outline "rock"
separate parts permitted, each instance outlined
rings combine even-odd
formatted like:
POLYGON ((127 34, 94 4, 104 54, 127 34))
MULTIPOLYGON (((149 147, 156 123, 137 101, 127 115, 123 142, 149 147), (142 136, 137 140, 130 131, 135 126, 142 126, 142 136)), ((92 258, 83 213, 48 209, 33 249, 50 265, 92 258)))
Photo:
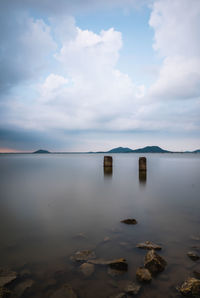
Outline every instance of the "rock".
POLYGON ((64 285, 59 289, 54 292, 50 297, 51 298, 77 298, 77 296, 75 292, 74 292, 72 288, 69 284, 66 284, 64 285))
POLYGON ((153 250, 151 250, 146 254, 145 259, 145 264, 144 262, 145 268, 149 269, 150 272, 154 274, 159 273, 157 272, 162 272, 167 264, 167 262, 153 250))
POLYGON ((92 264, 87 263, 83 263, 80 267, 81 272, 87 277, 93 274, 94 270, 94 265, 92 264))
POLYGON ((17 277, 17 273, 8 269, 0 269, 0 287, 2 287, 8 284, 12 281, 16 279, 17 277))
POLYGON ((84 261, 85 261, 96 258, 96 256, 94 252, 89 250, 82 250, 84 251, 79 251, 74 254, 75 255, 71 257, 71 260, 74 260, 79 262, 84 261))
POLYGON ((5 298, 10 297, 11 293, 11 291, 3 287, 0 287, 0 298, 5 298))
POLYGON ((31 274, 30 270, 26 269, 22 269, 24 270, 20 271, 20 277, 24 277, 22 278, 26 277, 31 276, 31 274))
POLYGON ((141 286, 135 283, 130 281, 131 282, 128 282, 124 289, 125 292, 130 295, 137 295, 140 290, 141 286))
POLYGON ((152 249, 155 250, 161 250, 162 248, 162 247, 158 245, 153 243, 154 242, 146 241, 143 243, 136 244, 138 245, 136 247, 143 249, 152 250, 152 249))
POLYGON ((196 278, 200 279, 200 266, 199 266, 195 268, 193 272, 196 278))
POLYGON ((123 258, 119 258, 121 259, 108 260, 102 259, 88 260, 88 264, 89 263, 97 265, 107 265, 114 269, 120 270, 124 270, 127 271, 128 267, 128 265, 125 259, 123 258))
POLYGON ((200 297, 200 280, 199 280, 195 278, 189 278, 180 286, 182 287, 177 287, 177 289, 183 296, 194 297, 200 297))
POLYGON ((34 281, 30 279, 28 279, 20 283, 15 287, 14 292, 15 293, 17 297, 21 297, 26 290, 31 287, 32 287, 32 286, 34 283, 34 281))
POLYGON ((136 272, 136 275, 137 279, 141 282, 150 282, 152 280, 152 276, 149 270, 145 268, 138 268, 136 272))
POLYGON ((190 251, 187 253, 187 256, 193 260, 194 261, 199 260, 200 258, 200 256, 194 252, 190 251))
POLYGON ((122 220, 121 223, 128 224, 129 225, 133 225, 137 224, 137 220, 135 219, 124 219, 126 220, 122 220))

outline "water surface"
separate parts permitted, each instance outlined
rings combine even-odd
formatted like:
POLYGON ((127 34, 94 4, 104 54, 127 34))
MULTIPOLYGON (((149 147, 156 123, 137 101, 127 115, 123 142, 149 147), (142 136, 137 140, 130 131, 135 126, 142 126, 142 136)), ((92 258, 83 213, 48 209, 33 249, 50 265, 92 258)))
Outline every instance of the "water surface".
POLYGON ((34 280, 33 286, 25 291, 22 297, 50 297, 53 292, 65 283, 70 283, 79 297, 92 298, 109 297, 119 293, 120 289, 112 286, 112 279, 120 284, 121 280, 136 280, 135 275, 137 267, 142 266, 144 262, 145 251, 136 248, 137 243, 149 240, 161 245, 164 249, 159 253, 167 260, 168 264, 165 271, 154 278, 151 284, 143 286, 137 297, 180 297, 175 288, 189 276, 193 276, 193 270, 198 264, 187 257, 187 251, 194 250, 193 246, 200 246, 200 241, 194 240, 191 236, 200 236, 200 198, 200 154, 146 154, 148 168, 146 177, 138 174, 138 162, 139 154, 113 154, 113 171, 103 171, 103 154, 0 154, 0 216, 1 220, 0 231, 1 238, 0 255, 0 266, 10 268, 19 274, 18 279, 7 286, 14 292, 19 282, 27 279, 20 272, 27 271, 28 278, 34 280), (74 252, 85 249, 93 249, 97 256, 108 259, 122 257, 127 259, 129 266, 128 272, 119 277, 112 277, 108 275, 107 268, 96 268, 94 274, 88 278, 83 277, 79 269, 79 264, 75 264, 68 259, 74 252), (134 226, 126 226, 119 221, 128 217, 137 218, 138 224, 134 226), (110 241, 103 243, 104 237, 109 237, 110 241))

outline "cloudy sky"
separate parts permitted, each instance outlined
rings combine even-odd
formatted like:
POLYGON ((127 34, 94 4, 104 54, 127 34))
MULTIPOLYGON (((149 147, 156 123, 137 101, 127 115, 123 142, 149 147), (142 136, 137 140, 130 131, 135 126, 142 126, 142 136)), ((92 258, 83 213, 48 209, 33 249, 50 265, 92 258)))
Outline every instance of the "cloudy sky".
POLYGON ((148 145, 157 145, 170 150, 194 150, 200 147, 200 0, 194 0, 45 0, 0 0, 0 151, 30 151, 42 148, 52 151, 87 151, 106 150, 119 146, 130 147, 134 149, 148 145))

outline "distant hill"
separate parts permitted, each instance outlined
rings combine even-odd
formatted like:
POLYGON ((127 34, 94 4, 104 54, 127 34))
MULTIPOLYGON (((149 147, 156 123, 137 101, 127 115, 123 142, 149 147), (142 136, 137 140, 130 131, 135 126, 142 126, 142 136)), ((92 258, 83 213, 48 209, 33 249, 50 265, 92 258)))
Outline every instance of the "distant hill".
POLYGON ((200 149, 196 149, 198 150, 193 151, 193 153, 200 153, 200 149))
POLYGON ((165 150, 161 148, 158 146, 146 146, 146 147, 134 150, 132 150, 136 153, 170 153, 170 151, 165 150))
POLYGON ((112 149, 106 152, 107 153, 169 153, 170 151, 165 150, 157 146, 145 146, 147 147, 136 149, 134 150, 129 148, 119 147, 112 149))
POLYGON ((45 154, 43 153, 47 154, 45 153, 51 153, 49 151, 41 149, 38 150, 32 153, 37 154, 45 154))
POLYGON ((111 153, 125 153, 134 152, 132 149, 128 148, 121 147, 117 147, 117 148, 112 149, 106 152, 111 153))

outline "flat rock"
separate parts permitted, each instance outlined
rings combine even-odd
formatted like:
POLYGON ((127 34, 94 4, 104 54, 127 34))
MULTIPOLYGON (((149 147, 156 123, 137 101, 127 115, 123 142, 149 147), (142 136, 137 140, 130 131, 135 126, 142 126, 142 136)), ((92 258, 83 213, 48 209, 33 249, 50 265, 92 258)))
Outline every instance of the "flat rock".
POLYGON ((79 239, 87 239, 86 235, 83 233, 79 233, 75 235, 74 238, 79 239))
POLYGON ((54 292, 50 297, 51 298, 77 298, 77 296, 75 292, 74 292, 72 288, 69 284, 66 284, 64 285, 59 289, 54 292))
POLYGON ((15 287, 14 292, 17 297, 21 297, 26 290, 31 287, 32 287, 32 286, 34 283, 34 281, 30 279, 28 279, 20 283, 15 287))
POLYGON ((94 270, 94 265, 92 264, 87 263, 83 263, 80 267, 81 272, 85 275, 84 276, 88 277, 93 274, 94 270))
POLYGON ((144 264, 145 268, 149 269, 150 272, 154 274, 161 272, 165 269, 165 267, 167 264, 167 262, 153 250, 151 250, 146 254, 145 258, 145 262, 144 264))
POLYGON ((133 225, 137 224, 137 220, 135 219, 124 219, 126 220, 121 220, 121 224, 122 223, 130 225, 133 225))
POLYGON ((152 276, 149 270, 145 268, 141 268, 141 267, 137 269, 136 274, 137 279, 141 282, 150 282, 152 280, 152 276))
POLYGON ((136 248, 137 247, 142 249, 151 250, 161 250, 162 248, 162 247, 154 243, 149 241, 144 241, 146 242, 137 244, 136 248))
POLYGON ((200 257, 196 252, 190 251, 187 253, 187 256, 193 260, 194 261, 196 261, 200 259, 200 257))
POLYGON ((89 263, 97 265, 107 265, 114 269, 120 270, 124 270, 127 271, 128 267, 128 265, 125 259, 124 258, 120 258, 118 259, 108 260, 102 259, 88 260, 88 264, 89 263))
POLYGON ((130 295, 137 295, 139 292, 141 288, 141 286, 131 281, 127 283, 124 289, 125 293, 129 294, 130 295))
POLYGON ((177 290, 184 296, 193 297, 198 298, 196 297, 200 297, 200 280, 195 278, 189 278, 179 287, 177 287, 177 290))
POLYGON ((17 278, 17 273, 13 271, 12 271, 9 269, 0 269, 0 287, 2 287, 8 284, 17 278))
POLYGON ((71 260, 78 261, 78 262, 85 261, 96 258, 96 256, 94 252, 90 250, 82 250, 84 251, 79 251, 74 254, 71 258, 71 260))

